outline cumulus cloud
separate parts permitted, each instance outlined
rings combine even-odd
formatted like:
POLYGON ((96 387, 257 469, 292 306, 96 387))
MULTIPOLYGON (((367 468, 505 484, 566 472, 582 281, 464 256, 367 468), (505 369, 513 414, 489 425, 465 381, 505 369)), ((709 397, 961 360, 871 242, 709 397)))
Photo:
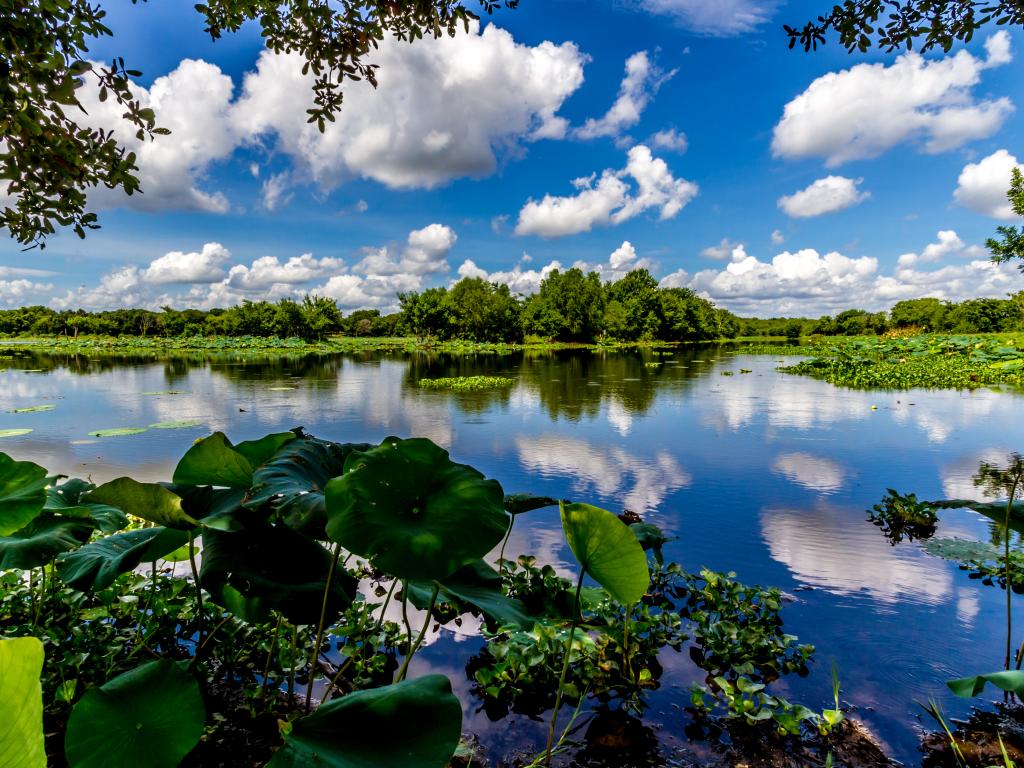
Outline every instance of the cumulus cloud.
POLYGON ((935 263, 950 255, 977 259, 985 256, 986 251, 978 245, 967 246, 954 230, 944 230, 937 233, 937 241, 929 244, 919 253, 906 253, 899 256, 897 261, 898 267, 910 267, 923 263, 935 263))
POLYGON ((781 197, 777 201, 778 207, 788 215, 795 218, 809 218, 840 211, 853 206, 869 198, 871 193, 860 191, 859 186, 864 180, 833 175, 815 181, 807 187, 790 195, 781 197))
POLYGON ((1012 58, 1009 35, 1001 30, 986 41, 986 59, 979 58, 964 50, 942 59, 928 60, 913 51, 900 56, 892 63, 858 64, 848 69, 823 75, 786 105, 782 119, 775 127, 772 146, 775 156, 786 158, 823 157, 830 168, 853 160, 876 157, 900 143, 915 142, 925 153, 940 153, 995 133, 1014 109, 1009 98, 977 100, 972 92, 985 70, 1007 64, 1012 58))
POLYGON ((53 284, 34 282, 27 279, 21 278, 12 280, 0 279, 0 306, 15 307, 25 305, 27 299, 48 293, 53 290, 53 284))
POLYGON ((380 65, 378 89, 355 86, 346 90, 345 107, 323 133, 306 121, 312 79, 301 74, 302 57, 263 51, 254 71, 245 77, 242 94, 232 112, 233 124, 244 137, 269 143, 293 158, 299 173, 326 190, 354 177, 371 178, 393 188, 432 188, 459 177, 484 177, 497 168, 497 153, 537 139, 565 137, 568 122, 557 114, 565 100, 581 86, 586 58, 573 43, 528 45, 518 44, 510 33, 491 24, 482 31, 474 21, 468 33, 426 39, 412 45, 386 37, 367 61, 380 65))
POLYGON ((785 239, 784 234, 778 229, 774 229, 771 234, 771 242, 775 245, 779 245, 783 243, 785 239))
POLYGON ((598 179, 595 175, 574 180, 572 184, 578 191, 576 195, 560 197, 546 194, 540 201, 531 199, 521 208, 515 234, 557 237, 590 231, 596 226, 615 226, 648 210, 657 209, 661 220, 671 219, 698 194, 698 185, 687 180, 675 178, 664 161, 654 157, 646 145, 636 145, 629 150, 626 168, 619 170, 606 169, 598 179), (632 179, 632 186, 624 179, 632 179))
POLYGON ((688 147, 688 139, 684 133, 673 128, 669 128, 657 132, 651 136, 648 142, 653 148, 680 153, 685 153, 688 147))
POLYGON ((423 275, 447 271, 449 267, 447 256, 457 240, 457 235, 450 227, 435 223, 409 234, 405 248, 399 253, 387 246, 370 250, 353 268, 353 272, 368 275, 396 275, 400 274, 423 275))
POLYGON ((650 13, 669 17, 688 30, 704 35, 725 37, 737 35, 752 31, 770 18, 779 3, 775 0, 717 0, 711 3, 704 0, 639 0, 638 7, 650 13))
POLYGON ((951 254, 966 260, 936 269, 919 269, 921 256, 904 254, 890 274, 880 274, 878 258, 867 256, 853 258, 834 251, 823 254, 812 248, 779 253, 769 261, 762 261, 741 248, 735 250, 728 265, 721 269, 705 269, 692 275, 681 269, 664 277, 660 284, 666 287, 688 287, 719 305, 745 316, 816 315, 831 314, 854 306, 873 311, 885 310, 903 299, 931 297, 954 301, 978 297, 1003 297, 1019 285, 1019 273, 1014 265, 997 265, 979 256, 981 249, 963 243, 955 232, 945 231, 937 235, 937 240, 920 251, 933 261, 951 254))
POLYGON ((263 182, 261 190, 262 194, 262 205, 268 212, 273 212, 287 205, 293 199, 290 190, 290 174, 286 171, 272 176, 263 182))
POLYGON ((1024 165, 1005 149, 1000 149, 978 162, 967 164, 960 174, 954 197, 959 204, 977 213, 999 219, 1008 220, 1016 217, 1007 198, 1013 168, 1019 168, 1024 172, 1024 165))
POLYGON ((205 243, 199 252, 184 253, 179 251, 172 251, 156 259, 139 275, 142 280, 156 285, 171 284, 204 283, 217 282, 225 277, 224 263, 230 259, 230 252, 218 242, 205 243))
POLYGON ((618 137, 626 130, 636 125, 639 121, 642 113, 661 86, 675 75, 678 70, 674 69, 668 72, 662 71, 651 61, 646 51, 639 51, 628 58, 625 67, 625 75, 620 86, 617 99, 605 115, 597 119, 593 118, 587 119, 584 125, 574 130, 573 134, 576 138, 587 139, 602 137, 618 137))
POLYGON ((334 272, 342 270, 345 264, 341 259, 329 258, 318 259, 307 253, 282 262, 275 256, 264 256, 257 259, 249 266, 239 264, 231 267, 224 285, 238 291, 254 292, 264 291, 276 285, 299 285, 330 276, 334 272))
POLYGON ((524 268, 522 260, 514 266, 512 270, 488 272, 476 265, 474 261, 467 259, 460 266, 457 273, 460 278, 467 277, 479 277, 495 283, 507 284, 512 292, 527 295, 535 293, 539 290, 541 282, 554 270, 559 270, 563 268, 561 262, 555 260, 538 270, 524 268))
POLYGON ((742 243, 736 243, 725 237, 716 245, 709 246, 701 250, 700 255, 705 258, 716 260, 724 260, 734 255, 738 249, 742 250, 744 247, 742 243))

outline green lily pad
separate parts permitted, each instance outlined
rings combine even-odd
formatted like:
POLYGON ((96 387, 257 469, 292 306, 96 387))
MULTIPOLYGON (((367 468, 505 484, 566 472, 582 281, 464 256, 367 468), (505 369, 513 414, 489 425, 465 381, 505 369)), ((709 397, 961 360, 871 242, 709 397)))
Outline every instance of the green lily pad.
POLYGON ((71 711, 65 738, 65 754, 72 768, 175 768, 196 745, 204 731, 205 709, 196 680, 178 663, 163 659, 147 663, 87 692, 71 711))
POLYGON ((139 393, 143 396, 154 396, 175 395, 190 394, 186 391, 172 390, 165 390, 163 391, 151 391, 139 393))
POLYGON ((634 532, 611 512, 586 504, 561 505, 562 525, 571 549, 583 569, 599 583, 619 602, 626 605, 638 602, 646 592, 651 581, 646 556, 634 532))
POLYGON ((112 505, 128 514, 163 526, 186 530, 197 526, 199 522, 184 511, 181 497, 158 484, 139 482, 127 477, 122 477, 101 485, 84 497, 86 502, 112 505))
POLYGON ((293 391, 297 389, 297 387, 289 386, 279 386, 275 387, 271 387, 267 388, 267 391, 279 392, 286 391, 293 391))
POLYGON ((35 637, 21 637, 12 639, 0 639, 0 766, 7 768, 45 768, 47 763, 45 750, 42 711, 42 690, 40 680, 44 658, 43 644, 35 637))
POLYGON ((26 570, 44 565, 52 561, 57 555, 79 547, 88 540, 94 529, 92 522, 88 520, 61 517, 45 513, 35 518, 26 526, 10 536, 0 538, 0 570, 9 569, 26 570))
POLYGON ((452 692, 448 678, 442 675, 428 675, 423 677, 379 688, 358 691, 322 705, 313 714, 295 721, 284 745, 268 764, 268 768, 308 768, 313 765, 328 768, 446 768, 457 747, 461 733, 462 707, 452 692))
POLYGON ((56 405, 50 404, 45 405, 41 405, 11 409, 7 412, 15 414, 51 411, 56 408, 56 405))
POLYGON ((183 531, 162 527, 137 529, 114 535, 86 544, 78 549, 61 556, 57 563, 59 576, 71 587, 80 591, 90 591, 104 589, 112 584, 117 577, 136 568, 142 563, 161 559, 186 543, 188 535, 183 531))
POLYGON ((7 438, 23 436, 32 433, 34 430, 30 428, 14 428, 12 429, 4 429, 0 430, 0 438, 7 438))
POLYGON ((122 428, 113 428, 93 431, 88 433, 91 437, 105 438, 110 437, 129 436, 143 433, 149 430, 144 427, 124 427, 122 428))
POLYGON ((921 546, 927 552, 935 556, 954 561, 973 561, 982 562, 999 560, 1002 556, 1002 551, 989 542, 952 538, 933 538, 922 542, 921 546))
POLYGON ((204 426, 205 422, 198 420, 182 420, 178 421, 170 421, 153 423, 149 425, 149 429, 176 429, 195 428, 204 426))
POLYGON ((345 474, 327 483, 327 535, 350 551, 370 559, 378 567, 392 575, 409 580, 439 580, 485 555, 501 541, 511 521, 503 506, 504 496, 499 482, 487 479, 472 467, 452 462, 447 452, 429 440, 421 438, 402 440, 389 436, 379 447, 364 452, 354 451, 345 462, 345 474))
POLYGON ((16 461, 6 454, 0 452, 0 536, 6 536, 19 530, 41 513, 46 502, 46 488, 50 481, 44 468, 33 463, 16 461))

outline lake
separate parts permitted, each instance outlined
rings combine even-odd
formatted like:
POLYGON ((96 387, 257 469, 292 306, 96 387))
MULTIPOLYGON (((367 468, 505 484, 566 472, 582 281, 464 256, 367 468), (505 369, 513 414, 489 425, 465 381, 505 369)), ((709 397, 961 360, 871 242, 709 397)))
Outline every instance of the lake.
MULTIPOLYGON (((591 502, 616 512, 631 509, 678 538, 666 547, 666 556, 693 571, 702 566, 735 573, 744 582, 780 586, 792 599, 783 610, 787 631, 818 647, 813 673, 776 682, 778 692, 816 709, 830 704, 832 662, 838 665, 844 698, 894 758, 918 763, 919 732, 934 727, 917 704, 935 696, 950 715, 965 714, 969 706, 947 693, 946 679, 1000 668, 1005 640, 1004 593, 968 578, 956 565, 929 555, 912 542, 892 546, 865 515, 890 487, 925 498, 978 497, 970 479, 981 461, 1005 461, 1024 425, 1024 399, 1006 390, 857 392, 776 371, 782 357, 745 355, 740 347, 690 347, 683 349, 606 352, 575 351, 473 356, 417 355, 176 357, 166 360, 50 356, 8 347, 0 376, 0 429, 32 428, 28 435, 0 440, 0 450, 58 472, 102 482, 127 473, 140 480, 166 480, 191 441, 216 429, 239 441, 301 425, 314 435, 338 441, 376 442, 389 435, 428 437, 513 491, 591 502), (416 386, 423 376, 504 375, 516 381, 511 389, 468 393, 428 391, 416 386), (92 431, 192 419, 203 426, 105 438, 89 437, 92 431), (9 409, 55 404, 53 411, 13 414, 9 409)), ((491 723, 473 698, 464 665, 481 643, 468 632, 441 634, 412 664, 417 673, 432 669, 449 675, 466 708, 465 731, 476 733, 493 758, 542 739, 546 726, 521 717, 491 723)), ((662 687, 651 695, 647 724, 655 726, 662 751, 669 758, 683 746, 689 685, 703 676, 686 654, 664 651, 662 687)), ((507 552, 534 554, 568 574, 573 566, 553 509, 519 518, 507 552)), ((990 539, 990 521, 966 510, 944 513, 938 535, 990 539)))

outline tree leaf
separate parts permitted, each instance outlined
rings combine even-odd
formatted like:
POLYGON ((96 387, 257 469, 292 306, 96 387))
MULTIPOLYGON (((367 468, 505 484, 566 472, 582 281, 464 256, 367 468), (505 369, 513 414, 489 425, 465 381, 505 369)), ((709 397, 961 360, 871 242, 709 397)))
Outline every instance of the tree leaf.
POLYGON ((42 467, 30 462, 17 462, 6 454, 0 452, 0 536, 7 536, 21 529, 41 513, 46 502, 46 488, 49 483, 46 470, 42 467))
POLYGON ((185 530, 198 526, 198 522, 184 511, 181 497, 158 484, 152 483, 141 483, 127 477, 122 477, 101 485, 84 497, 87 502, 105 504, 116 507, 128 514, 163 526, 185 530))
POLYGON ((0 639, 0 768, 43 768, 47 765, 44 741, 42 710, 42 692, 40 680, 44 658, 43 644, 35 637, 22 637, 11 639, 0 639))
POLYGON ((165 659, 144 664, 111 680, 102 686, 88 691, 72 710, 65 737, 66 756, 72 768, 175 768, 196 745, 203 733, 205 710, 197 681, 178 663, 165 659))
POLYGON ((633 531, 610 512, 590 505, 578 503, 560 506, 562 525, 571 549, 584 570, 606 589, 619 602, 627 605, 639 601, 646 592, 650 583, 650 576, 646 556, 633 531))
POLYGON ((411 580, 442 580, 463 566, 481 558, 501 541, 511 520, 503 508, 504 497, 499 482, 487 479, 472 467, 452 462, 447 452, 429 440, 421 438, 402 440, 390 436, 379 447, 363 452, 354 451, 346 461, 344 476, 329 481, 326 492, 329 537, 351 551, 370 559, 378 567, 392 575, 411 580))
POLYGON ((462 707, 452 692, 448 678, 442 675, 428 675, 423 677, 379 688, 355 692, 322 705, 312 715, 296 720, 282 747, 268 764, 268 768, 308 768, 313 765, 328 768, 446 768, 457 747, 461 733, 462 707))
POLYGON ((187 534, 183 531, 160 527, 133 530, 103 538, 85 545, 60 557, 57 563, 59 576, 70 586, 78 591, 91 591, 107 588, 121 574, 132 570, 142 563, 157 560, 179 548, 187 542, 187 534))
POLYGON ((975 697, 981 693, 987 683, 991 683, 999 689, 1019 695, 1024 695, 1024 671, 1016 670, 1005 670, 992 673, 947 681, 947 685, 955 695, 966 698, 975 697))
POLYGON ((78 547, 88 540, 94 528, 92 522, 88 520, 65 518, 48 514, 43 514, 33 520, 25 527, 8 537, 0 537, 0 570, 9 569, 17 569, 26 570, 44 565, 50 562, 58 555, 78 547))

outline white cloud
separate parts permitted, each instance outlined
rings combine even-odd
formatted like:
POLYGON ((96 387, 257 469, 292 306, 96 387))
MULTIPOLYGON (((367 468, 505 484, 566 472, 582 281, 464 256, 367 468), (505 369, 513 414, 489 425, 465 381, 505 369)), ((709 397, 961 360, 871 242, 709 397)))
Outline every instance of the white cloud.
POLYGON ((684 133, 673 128, 670 128, 654 133, 647 142, 654 148, 669 151, 673 151, 681 154, 686 152, 688 145, 688 140, 684 133))
POLYGON ((778 4, 777 0, 716 0, 712 3, 705 0, 639 0, 639 7, 653 14, 668 16, 672 18, 684 28, 697 33, 712 36, 734 36, 751 31, 770 18, 778 4))
POLYGON ((213 242, 204 244, 202 251, 185 253, 178 251, 169 252, 153 261, 140 275, 141 280, 153 284, 161 285, 166 284, 211 283, 219 281, 225 277, 224 263, 230 259, 230 252, 219 243, 213 242))
POLYGON ((574 130, 572 135, 581 139, 591 139, 601 137, 616 137, 639 122, 642 113, 661 86, 679 71, 674 69, 666 73, 652 63, 646 51, 639 51, 628 58, 625 67, 625 75, 620 85, 617 99, 607 113, 599 119, 588 118, 584 125, 574 130))
POLYGON ((736 243, 725 237, 717 245, 709 246, 701 250, 700 255, 705 258, 716 260, 724 260, 734 255, 738 249, 742 250, 744 247, 742 243, 736 243))
POLYGON ((845 482, 846 472, 842 466, 831 459, 802 452, 791 452, 779 455, 773 465, 773 470, 781 474, 794 483, 812 490, 827 493, 840 490, 845 482))
POLYGON ((521 262, 508 271, 498 271, 490 273, 479 267, 471 260, 467 259, 458 269, 458 277, 481 277, 491 282, 507 284, 512 292, 527 295, 535 293, 539 290, 541 282, 553 271, 562 269, 562 263, 554 260, 540 270, 524 269, 521 262))
POLYGON ((125 110, 112 98, 100 103, 97 88, 86 87, 77 92, 88 115, 80 118, 87 126, 113 128, 117 140, 130 151, 135 152, 143 194, 125 195, 120 191, 99 187, 90 192, 90 204, 101 207, 123 206, 145 211, 180 209, 224 213, 229 210, 229 202, 222 192, 200 188, 210 163, 231 156, 238 143, 238 136, 228 115, 231 102, 233 86, 231 79, 216 66, 201 60, 184 59, 172 72, 156 79, 148 89, 133 83, 132 90, 141 106, 155 109, 158 125, 170 129, 171 133, 151 140, 138 140, 135 135, 137 129, 121 117, 125 110))
POLYGON ((262 183, 262 205, 268 212, 273 212, 287 205, 292 200, 292 195, 289 191, 290 185, 290 175, 287 171, 273 175, 262 183))
POLYGON ((368 275, 395 275, 399 274, 422 275, 448 271, 449 267, 447 256, 457 240, 457 234, 448 226, 435 223, 421 229, 410 232, 405 249, 398 256, 387 246, 368 251, 364 258, 353 267, 353 272, 368 275))
POLYGON ((977 213, 999 219, 1008 220, 1016 218, 1006 195, 1010 186, 1012 170, 1015 166, 1024 172, 1024 165, 1005 149, 1000 149, 977 163, 966 164, 958 178, 958 186, 954 193, 954 197, 959 204, 977 213))
POLYGON ((262 52, 255 71, 245 77, 242 94, 233 111, 234 126, 247 138, 275 142, 278 149, 293 157, 299 172, 326 190, 354 177, 372 178, 393 188, 432 188, 456 178, 488 176, 497 166, 497 153, 537 139, 564 137, 568 123, 556 114, 566 99, 582 85, 585 56, 571 43, 529 46, 517 43, 509 32, 490 24, 481 33, 479 24, 473 22, 468 33, 425 39, 413 45, 387 37, 367 61, 380 66, 378 89, 356 84, 346 90, 344 107, 324 133, 306 122, 311 80, 301 74, 302 60, 300 56, 262 52))
POLYGON ((779 229, 774 229, 771 234, 771 240, 772 244, 776 245, 780 245, 784 242, 785 238, 783 234, 779 229))
POLYGON ((49 283, 38 283, 23 278, 12 280, 0 279, 0 305, 12 307, 24 306, 29 298, 51 292, 54 286, 49 283))
POLYGON ((780 197, 777 202, 778 206, 788 215, 795 218, 807 218, 840 211, 855 205, 869 198, 871 193, 860 191, 859 186, 864 180, 833 175, 815 181, 807 187, 791 195, 780 197))
POLYGON ((848 69, 823 75, 786 105, 782 119, 775 127, 772 148, 777 158, 824 157, 829 168, 854 160, 875 157, 900 143, 915 142, 926 154, 943 152, 994 134, 1013 110, 1010 99, 977 100, 972 93, 984 70, 1010 62, 1010 37, 1001 30, 986 41, 987 59, 977 58, 965 50, 941 59, 927 60, 917 53, 906 53, 890 64, 858 64, 848 69))
POLYGON ((898 267, 905 268, 924 263, 934 263, 940 261, 949 255, 955 255, 965 258, 979 258, 985 255, 984 249, 979 246, 967 246, 954 230, 944 230, 937 233, 937 241, 926 246, 920 254, 914 253, 906 253, 899 256, 897 261, 898 267))
POLYGON ((557 237, 589 231, 596 226, 617 225, 651 209, 658 209, 660 220, 672 219, 699 192, 696 183, 674 177, 664 161, 654 157, 646 145, 637 145, 629 150, 627 166, 621 170, 606 169, 598 179, 595 175, 574 180, 573 185, 578 191, 577 195, 562 197, 546 195, 539 202, 531 199, 521 209, 515 232, 520 235, 538 235, 544 237, 557 237), (635 182, 635 190, 626 182, 627 177, 635 182))
POLYGON ((300 256, 290 258, 283 263, 275 256, 264 256, 257 259, 249 266, 240 264, 232 267, 225 281, 225 286, 238 291, 255 292, 269 289, 276 285, 299 285, 327 277, 345 268, 342 259, 327 258, 317 259, 308 253, 300 256))

